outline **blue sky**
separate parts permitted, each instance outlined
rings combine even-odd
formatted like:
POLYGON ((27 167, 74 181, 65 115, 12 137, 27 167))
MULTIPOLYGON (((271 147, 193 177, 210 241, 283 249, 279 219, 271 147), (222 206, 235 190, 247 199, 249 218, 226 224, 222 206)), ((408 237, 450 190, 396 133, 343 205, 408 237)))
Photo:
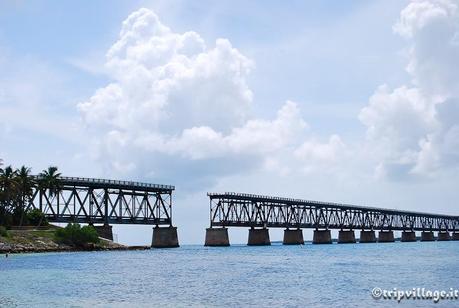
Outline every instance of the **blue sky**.
MULTIPOLYGON (((3 1, 0 5, 0 156, 7 164, 31 166, 36 172, 54 163, 67 175, 131 179, 177 185, 175 218, 184 243, 201 243, 208 216, 206 191, 230 190, 445 213, 457 213, 459 149, 458 74, 453 68, 459 61, 458 1, 292 1, 287 4, 279 1, 110 1, 73 2, 37 1, 3 1)), ((124 243, 145 243, 150 239, 136 227, 116 226, 115 231, 124 243)), ((245 242, 245 230, 233 230, 232 242, 245 242)))

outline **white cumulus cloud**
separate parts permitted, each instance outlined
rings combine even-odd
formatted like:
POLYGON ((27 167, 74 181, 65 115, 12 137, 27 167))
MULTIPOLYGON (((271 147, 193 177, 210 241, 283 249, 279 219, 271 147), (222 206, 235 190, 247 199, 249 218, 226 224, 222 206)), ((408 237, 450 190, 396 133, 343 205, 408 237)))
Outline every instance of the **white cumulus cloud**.
POLYGON ((279 109, 273 120, 260 119, 254 116, 252 111, 253 95, 247 84, 247 76, 254 67, 254 63, 235 48, 225 39, 217 39, 214 45, 208 45, 197 32, 190 31, 182 34, 174 32, 162 23, 153 11, 146 9, 140 9, 129 16, 123 23, 119 38, 107 52, 106 68, 112 80, 108 85, 95 91, 94 95, 78 105, 79 110, 96 147, 98 156, 110 173, 131 173, 141 177, 154 177, 159 180, 170 179, 186 181, 192 179, 194 183, 212 182, 214 177, 270 166, 282 155, 288 155, 289 166, 280 168, 286 171, 293 162, 300 164, 314 164, 315 160, 336 160, 339 137, 334 137, 322 148, 319 141, 313 141, 320 147, 312 152, 305 147, 312 146, 307 123, 303 120, 297 103, 288 101, 279 109), (300 155, 293 154, 298 146, 300 155), (301 159, 308 154, 309 160, 301 159))
POLYGON ((394 31, 409 41, 407 73, 413 78, 411 84, 401 86, 392 90, 384 85, 378 88, 370 100, 368 106, 362 109, 359 116, 360 121, 367 126, 367 139, 373 155, 378 160, 377 171, 380 175, 401 177, 409 175, 432 175, 444 169, 458 168, 459 164, 459 149, 457 139, 457 131, 459 123, 458 103, 459 93, 459 25, 458 1, 434 0, 432 1, 413 1, 401 12, 399 21, 394 25, 394 31))

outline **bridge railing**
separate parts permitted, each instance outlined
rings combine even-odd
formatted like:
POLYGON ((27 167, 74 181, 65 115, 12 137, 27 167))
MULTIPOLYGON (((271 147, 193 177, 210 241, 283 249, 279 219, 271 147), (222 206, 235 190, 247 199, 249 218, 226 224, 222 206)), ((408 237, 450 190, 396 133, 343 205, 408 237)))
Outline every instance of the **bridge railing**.
MULTIPOLYGON (((61 184, 59 191, 55 192, 45 188, 34 187, 32 197, 29 201, 27 209, 37 208, 42 211, 50 222, 108 223, 121 224, 172 225, 172 192, 175 186, 143 183, 139 182, 87 178, 79 177, 59 177, 61 184)), ((36 175, 36 181, 42 178, 36 175)))
MULTIPOLYGON (((135 189, 138 188, 149 188, 163 190, 175 190, 175 186, 170 185, 156 184, 135 181, 115 180, 94 178, 78 177, 70 177, 62 176, 58 178, 64 185, 69 184, 67 185, 82 184, 102 184, 106 185, 129 186, 135 189)), ((42 177, 38 175, 33 177, 38 181, 42 179, 42 177)))
POLYGON ((324 228, 345 229, 374 229, 405 230, 459 230, 459 217, 455 216, 403 211, 368 207, 345 205, 334 203, 287 198, 271 197, 259 195, 234 193, 209 193, 210 201, 210 226, 236 226, 253 227, 257 226, 272 227, 324 228))

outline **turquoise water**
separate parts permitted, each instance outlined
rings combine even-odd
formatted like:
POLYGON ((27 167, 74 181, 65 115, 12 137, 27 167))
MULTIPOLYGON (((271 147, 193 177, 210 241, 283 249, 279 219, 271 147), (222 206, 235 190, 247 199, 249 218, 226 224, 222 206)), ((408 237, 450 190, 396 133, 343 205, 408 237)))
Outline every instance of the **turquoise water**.
POLYGON ((398 304, 393 300, 374 300, 370 292, 373 287, 407 289, 422 287, 432 290, 459 289, 459 242, 404 243, 325 245, 283 246, 259 247, 237 246, 217 248, 208 248, 200 246, 184 246, 180 248, 143 251, 62 253, 15 255, 0 259, 0 306, 10 307, 21 306, 46 307, 78 306, 123 307, 184 306, 237 307, 243 306, 326 307, 392 307, 396 305, 407 307, 459 307, 459 301, 443 300, 438 305, 429 300, 406 300, 398 304))

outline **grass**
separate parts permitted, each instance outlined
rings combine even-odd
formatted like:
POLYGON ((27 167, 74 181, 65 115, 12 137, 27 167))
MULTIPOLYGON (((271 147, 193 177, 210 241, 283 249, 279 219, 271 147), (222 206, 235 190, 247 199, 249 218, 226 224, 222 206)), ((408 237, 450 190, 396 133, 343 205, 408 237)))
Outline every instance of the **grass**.
MULTIPOLYGON (((40 242, 49 245, 55 245, 60 243, 56 239, 55 233, 57 229, 62 229, 59 227, 50 225, 50 228, 47 230, 8 230, 8 235, 4 236, 0 235, 0 242, 3 243, 12 245, 35 246, 41 246, 40 242)), ((111 242, 104 239, 100 239, 96 246, 102 248, 109 248, 114 246, 111 242)))
POLYGON ((24 244, 32 244, 39 240, 43 242, 53 242, 54 233, 52 230, 48 231, 42 230, 38 231, 26 230, 28 231, 23 230, 19 231, 9 231, 9 237, 2 237, 2 241, 7 243, 24 244))
MULTIPOLYGON (((49 230, 21 230, 9 231, 9 237, 1 237, 3 243, 8 243, 23 244, 23 245, 36 243, 34 242, 39 241, 47 243, 52 242, 58 244, 55 237, 55 229, 49 230)), ((97 246, 106 247, 110 246, 110 242, 101 238, 97 246)))

